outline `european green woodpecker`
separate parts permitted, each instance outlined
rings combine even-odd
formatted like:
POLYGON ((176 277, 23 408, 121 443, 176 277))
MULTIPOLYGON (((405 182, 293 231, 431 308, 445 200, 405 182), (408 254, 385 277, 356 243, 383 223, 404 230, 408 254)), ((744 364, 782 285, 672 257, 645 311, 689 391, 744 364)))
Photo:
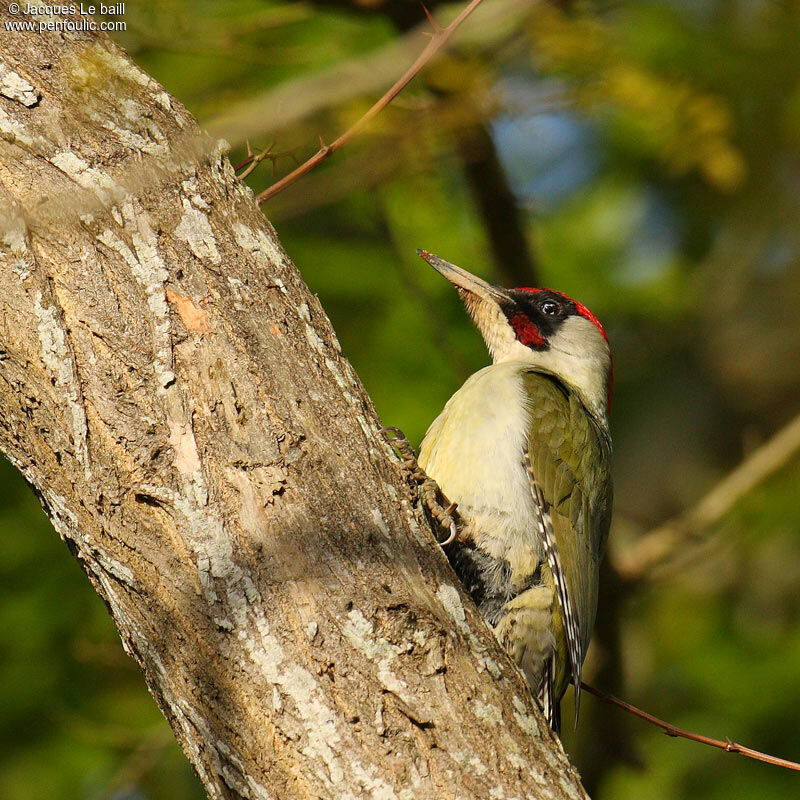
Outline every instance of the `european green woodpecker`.
POLYGON ((560 727, 559 703, 570 681, 575 687, 577 721, 581 673, 596 614, 599 566, 609 528, 612 501, 611 450, 608 418, 612 379, 612 363, 608 340, 600 321, 584 306, 558 291, 534 288, 503 290, 426 251, 417 252, 456 287, 490 352, 493 363, 472 375, 447 403, 428 431, 421 446, 419 464, 457 506, 462 523, 455 540, 445 548, 452 565, 499 639, 523 671, 553 729, 560 727))

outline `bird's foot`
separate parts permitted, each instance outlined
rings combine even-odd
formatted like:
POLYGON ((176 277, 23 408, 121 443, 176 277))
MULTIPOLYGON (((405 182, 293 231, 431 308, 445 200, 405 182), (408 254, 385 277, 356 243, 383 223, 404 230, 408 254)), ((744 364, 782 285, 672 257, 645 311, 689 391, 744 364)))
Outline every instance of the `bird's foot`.
POLYGON ((428 512, 444 530, 448 531, 447 539, 438 543, 443 547, 453 542, 457 534, 457 504, 448 500, 436 482, 426 474, 419 464, 411 444, 400 429, 395 427, 385 427, 380 430, 399 455, 412 480, 419 488, 420 495, 424 506, 428 512))

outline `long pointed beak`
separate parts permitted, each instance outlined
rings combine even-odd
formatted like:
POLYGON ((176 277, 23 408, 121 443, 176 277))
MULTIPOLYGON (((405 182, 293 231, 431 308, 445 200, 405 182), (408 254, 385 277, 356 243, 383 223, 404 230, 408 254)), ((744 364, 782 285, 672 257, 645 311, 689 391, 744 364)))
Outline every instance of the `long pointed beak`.
POLYGON ((425 250, 418 249, 417 254, 426 261, 457 288, 470 293, 484 300, 491 300, 497 303, 506 297, 503 290, 490 284, 465 270, 425 250))
POLYGON ((478 328, 495 362, 508 350, 509 342, 514 336, 504 311, 515 302, 506 290, 492 285, 463 269, 424 250, 417 250, 418 254, 455 286, 465 305, 468 312, 478 328))

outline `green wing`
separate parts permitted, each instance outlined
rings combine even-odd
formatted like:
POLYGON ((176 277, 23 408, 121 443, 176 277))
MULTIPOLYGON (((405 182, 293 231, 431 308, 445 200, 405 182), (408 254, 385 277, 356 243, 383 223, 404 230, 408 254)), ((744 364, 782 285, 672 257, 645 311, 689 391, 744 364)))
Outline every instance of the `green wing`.
POLYGON ((586 409, 576 394, 550 374, 540 370, 532 370, 524 374, 526 394, 530 401, 531 426, 526 463, 539 516, 540 534, 544 540, 550 577, 559 600, 559 613, 554 614, 553 631, 556 641, 556 654, 552 678, 552 690, 557 703, 570 680, 579 688, 582 662, 588 648, 596 612, 599 565, 609 530, 612 495, 610 468, 611 447, 608 435, 586 409))

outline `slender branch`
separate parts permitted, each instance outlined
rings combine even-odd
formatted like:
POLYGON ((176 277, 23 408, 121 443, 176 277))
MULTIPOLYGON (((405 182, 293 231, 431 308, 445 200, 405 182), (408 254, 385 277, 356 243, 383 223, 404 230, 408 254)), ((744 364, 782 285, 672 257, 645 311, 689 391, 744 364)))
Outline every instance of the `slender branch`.
POLYGON ((238 164, 234 166, 234 172, 237 172, 244 167, 252 162, 254 155, 250 146, 249 140, 246 140, 246 145, 247 157, 243 161, 238 164))
POLYGON ((241 165, 236 167, 235 172, 244 167, 243 172, 237 176, 240 180, 244 180, 247 176, 253 172, 261 161, 266 158, 273 158, 273 169, 275 157, 272 152, 274 143, 269 145, 266 149, 256 154, 249 153, 248 157, 241 165))
POLYGON ((749 758, 796 771, 800 771, 800 763, 774 756, 739 744, 729 739, 721 740, 692 732, 679 728, 612 695, 606 693, 582 682, 582 689, 606 702, 619 708, 662 729, 668 736, 683 738, 711 746, 732 753, 742 755, 749 758))
POLYGON ((292 158, 296 165, 299 159, 295 158, 293 150, 277 151, 272 150, 276 142, 272 142, 267 148, 260 152, 255 154, 251 152, 248 144, 248 155, 244 160, 234 167, 235 173, 242 169, 244 170, 236 176, 242 181, 251 174, 264 159, 269 159, 272 164, 272 173, 274 177, 276 163, 279 158, 284 157, 292 158))
POLYGON ((639 580, 656 567, 666 561, 679 545, 699 532, 716 524, 732 509, 739 500, 800 454, 800 414, 775 435, 749 455, 694 506, 683 514, 659 526, 642 536, 627 550, 614 556, 614 565, 622 577, 628 580, 639 580))
POLYGON ((343 146, 360 131, 362 127, 387 106, 421 70, 447 41, 455 31, 480 4, 483 0, 472 0, 446 28, 436 26, 428 44, 412 65, 370 109, 330 145, 325 145, 321 140, 321 147, 314 155, 286 176, 263 191, 257 197, 257 201, 260 205, 283 190, 320 164, 343 146))

